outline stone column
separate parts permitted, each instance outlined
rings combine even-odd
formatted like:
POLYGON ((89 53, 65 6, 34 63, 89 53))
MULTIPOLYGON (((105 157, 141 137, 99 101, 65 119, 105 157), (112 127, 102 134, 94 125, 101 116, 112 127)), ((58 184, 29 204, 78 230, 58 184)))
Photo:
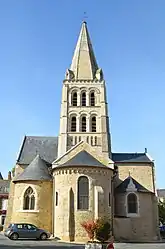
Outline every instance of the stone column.
POLYGON ((86 116, 86 132, 90 132, 90 117, 88 116, 86 116))
POLYGON ((80 106, 81 102, 80 101, 80 91, 78 91, 77 94, 77 106, 80 106))
POLYGON ((80 132, 80 115, 77 115, 76 123, 77 121, 76 126, 76 132, 80 132))

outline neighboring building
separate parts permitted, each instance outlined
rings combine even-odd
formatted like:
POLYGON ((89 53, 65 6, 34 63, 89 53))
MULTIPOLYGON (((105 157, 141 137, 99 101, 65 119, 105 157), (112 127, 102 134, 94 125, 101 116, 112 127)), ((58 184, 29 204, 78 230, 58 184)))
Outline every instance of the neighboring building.
POLYGON ((157 189, 157 193, 158 201, 162 201, 161 202, 165 201, 165 189, 157 189))
POLYGON ((87 24, 83 22, 81 30, 72 61, 70 69, 67 69, 63 83, 62 92, 60 123, 59 137, 25 136, 15 167, 15 176, 10 187, 10 194, 6 222, 6 226, 11 222, 28 222, 44 228, 52 232, 54 236, 58 237, 63 240, 72 241, 80 241, 88 240, 87 235, 81 225, 82 222, 104 216, 110 221, 112 217, 113 231, 116 239, 120 240, 135 241, 149 241, 158 239, 159 234, 158 221, 157 199, 155 193, 155 181, 154 164, 147 151, 140 153, 113 153, 111 150, 111 144, 108 111, 108 106, 106 96, 106 86, 102 69, 98 67, 87 28, 87 24))
POLYGON ((0 175, 0 225, 4 225, 5 220, 6 216, 7 208, 8 204, 9 190, 11 179, 11 174, 9 171, 8 178, 9 179, 3 179, 1 172, 0 175))

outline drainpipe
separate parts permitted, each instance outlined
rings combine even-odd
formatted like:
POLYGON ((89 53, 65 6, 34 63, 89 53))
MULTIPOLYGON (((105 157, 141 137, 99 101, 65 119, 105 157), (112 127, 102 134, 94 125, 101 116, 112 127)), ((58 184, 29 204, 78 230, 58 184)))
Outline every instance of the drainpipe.
POLYGON ((54 198, 55 194, 54 196, 55 186, 55 182, 54 184, 55 180, 54 176, 52 173, 53 177, 53 184, 52 197, 52 232, 53 238, 55 236, 54 231, 54 219, 55 215, 54 214, 55 210, 54 205, 54 198))
POLYGON ((112 236, 114 236, 114 182, 115 178, 118 174, 118 167, 115 163, 114 166, 113 176, 111 178, 111 220, 112 232, 112 236))
POLYGON ((112 175, 111 180, 111 224, 112 228, 111 226, 112 230, 112 237, 114 234, 113 229, 114 231, 114 224, 113 226, 114 222, 114 180, 112 175))

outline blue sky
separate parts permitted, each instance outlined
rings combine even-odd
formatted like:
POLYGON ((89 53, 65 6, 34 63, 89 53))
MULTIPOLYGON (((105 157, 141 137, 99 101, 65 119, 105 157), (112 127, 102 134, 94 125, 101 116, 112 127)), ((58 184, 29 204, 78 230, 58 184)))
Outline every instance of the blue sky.
POLYGON ((0 99, 0 136, 1 140, 0 145, 1 156, 0 161, 0 169, 6 178, 8 171, 14 166, 21 144, 24 135, 58 135, 59 127, 60 105, 62 82, 64 78, 65 70, 69 67, 83 17, 83 12, 86 11, 88 16, 87 20, 89 30, 98 64, 103 70, 106 79, 111 131, 112 135, 112 147, 114 152, 143 152, 146 146, 150 155, 155 159, 157 180, 157 187, 165 187, 164 180, 165 122, 165 28, 165 17, 164 13, 165 5, 165 0, 124 0, 106 0, 102 1, 90 0, 79 1, 73 0, 67 1, 61 0, 57 1, 53 0, 1 0, 0 5, 0 99))

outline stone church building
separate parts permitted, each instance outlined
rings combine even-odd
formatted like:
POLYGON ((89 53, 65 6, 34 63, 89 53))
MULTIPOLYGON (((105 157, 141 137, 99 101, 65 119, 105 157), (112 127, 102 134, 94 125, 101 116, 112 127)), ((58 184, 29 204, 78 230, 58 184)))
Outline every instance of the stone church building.
POLYGON ((141 153, 113 153, 111 150, 111 141, 106 93, 106 85, 102 69, 98 65, 94 53, 88 31, 86 22, 83 22, 71 64, 70 69, 67 69, 63 83, 62 90, 60 121, 60 128, 58 137, 29 136, 25 136, 15 166, 15 175, 11 182, 6 222, 5 226, 12 222, 25 222, 30 223, 48 230, 56 237, 66 241, 83 241, 88 240, 87 235, 81 225, 82 222, 96 219, 99 217, 105 217, 111 222, 114 236, 117 240, 134 241, 152 241, 158 239, 158 220, 157 203, 155 185, 155 172, 154 162, 148 154, 146 150, 141 153))

